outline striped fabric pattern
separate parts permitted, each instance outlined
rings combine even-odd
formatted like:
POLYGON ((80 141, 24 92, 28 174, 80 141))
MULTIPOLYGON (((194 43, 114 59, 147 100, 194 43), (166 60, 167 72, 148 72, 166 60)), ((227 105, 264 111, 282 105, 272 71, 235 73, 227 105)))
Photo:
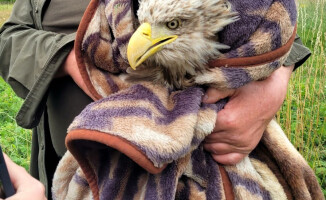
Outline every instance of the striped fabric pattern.
POLYGON ((216 112, 223 108, 224 104, 201 105, 201 98, 204 94, 202 89, 197 87, 189 88, 185 90, 171 93, 164 88, 151 85, 144 85, 138 84, 97 101, 84 109, 80 115, 76 117, 68 130, 83 129, 94 130, 112 134, 129 141, 143 151, 150 160, 158 167, 162 166, 184 156, 196 148, 207 135, 212 132, 216 118, 216 112))
MULTIPOLYGON (((295 0, 275 0, 257 1, 251 0, 245 1, 229 0, 232 6, 232 10, 239 14, 239 20, 225 27, 222 31, 217 34, 218 41, 223 44, 230 46, 230 48, 224 51, 216 60, 227 60, 222 64, 216 63, 214 59, 210 64, 211 70, 198 75, 195 81, 198 85, 209 84, 218 88, 238 88, 252 81, 264 79, 283 64, 289 52, 289 48, 284 52, 276 56, 268 53, 282 49, 285 46, 290 46, 296 29, 296 22, 297 16, 295 0), (242 58, 249 58, 256 61, 250 63, 244 62, 242 58), (234 64, 227 63, 229 59, 240 59, 234 64), (265 55, 263 60, 260 56, 265 55)), ((131 36, 138 25, 133 9, 133 2, 130 0, 93 0, 85 14, 78 31, 76 40, 77 60, 83 76, 92 94, 99 99, 107 96, 111 94, 110 85, 105 82, 108 73, 118 74, 125 73, 129 66, 126 56, 126 47, 131 36)))
MULTIPOLYGON (((229 199, 225 193, 225 187, 220 171, 220 167, 195 139, 182 141, 195 148, 184 155, 185 151, 183 146, 173 146, 176 154, 183 155, 175 159, 169 152, 172 146, 167 147, 166 141, 161 137, 160 133, 152 131, 152 135, 150 140, 144 130, 134 133, 143 140, 142 145, 133 139, 128 138, 124 139, 125 143, 131 143, 142 152, 143 156, 153 159, 152 165, 158 162, 159 173, 150 173, 142 162, 131 159, 131 152, 120 153, 124 151, 103 143, 108 138, 99 136, 97 131, 88 134, 88 140, 79 136, 90 127, 83 127, 77 122, 70 129, 76 128, 77 132, 72 131, 68 134, 77 134, 76 138, 70 141, 68 147, 73 151, 73 156, 69 150, 60 162, 54 177, 52 190, 54 199, 153 199, 229 199), (98 140, 91 139, 94 135, 98 140), (171 155, 173 160, 169 162, 171 155), (161 155, 156 154, 161 151, 161 155)), ((234 166, 224 166, 231 183, 235 199, 272 199, 276 200, 289 199, 323 199, 323 195, 313 172, 309 166, 288 140, 276 122, 272 121, 265 132, 262 140, 256 149, 251 154, 238 164, 234 166)), ((88 107, 85 112, 92 108, 97 109, 100 104, 96 102, 88 107)), ((132 122, 123 124, 125 129, 134 124, 132 122)), ((105 135, 115 135, 119 133, 109 132, 105 135)), ((109 119, 111 112, 107 112, 109 119)), ((200 118, 197 124, 202 123, 200 118)), ((93 121, 98 120, 91 117, 93 121)), ((119 146, 124 148, 123 144, 119 146)))
POLYGON ((240 163, 234 166, 221 166, 212 159, 211 155, 204 150, 201 142, 214 129, 217 113, 226 105, 227 99, 214 104, 204 104, 200 101, 204 93, 203 85, 209 85, 221 88, 238 88, 252 81, 265 78, 282 65, 290 49, 295 34, 296 20, 296 6, 294 0, 266 0, 262 1, 248 0, 244 1, 229 0, 233 10, 239 13, 239 20, 218 33, 219 42, 229 45, 230 49, 226 50, 219 59, 210 62, 210 70, 196 77, 197 86, 177 91, 172 91, 162 86, 146 82, 132 84, 125 81, 126 76, 125 71, 129 66, 126 60, 126 46, 138 23, 133 11, 134 7, 132 0, 92 0, 80 24, 75 44, 77 61, 85 83, 97 100, 86 107, 75 119, 69 127, 66 143, 69 150, 60 162, 53 180, 53 199, 61 200, 66 199, 151 199, 155 200, 192 199, 198 200, 211 199, 271 199, 275 200, 290 199, 324 199, 314 173, 307 163, 287 139, 278 124, 274 120, 269 124, 260 143, 254 151, 240 163))

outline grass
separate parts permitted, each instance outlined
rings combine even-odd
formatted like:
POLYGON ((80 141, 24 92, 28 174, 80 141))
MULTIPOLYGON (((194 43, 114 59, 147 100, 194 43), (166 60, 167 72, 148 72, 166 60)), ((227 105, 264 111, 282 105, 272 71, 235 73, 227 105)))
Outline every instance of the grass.
POLYGON ((30 159, 31 143, 31 131, 22 128, 16 125, 14 117, 18 111, 22 103, 22 100, 14 94, 10 87, 4 82, 2 78, 0 78, 0 95, 1 99, 0 104, 0 120, 1 124, 0 129, 0 143, 4 152, 5 152, 18 164, 28 169, 30 159))
MULTIPOLYGON (((305 157, 309 164, 314 170, 326 196, 326 98, 326 62, 325 58, 326 36, 326 0, 299 0, 299 15, 298 32, 302 40, 312 51, 312 55, 306 63, 294 72, 290 81, 287 97, 282 107, 278 113, 277 119, 288 137, 301 154, 305 157)), ((5 152, 16 162, 28 169, 30 151, 31 131, 22 129, 15 124, 14 117, 23 101, 16 96, 3 80, 0 80, 0 121, 1 125, 0 130, 0 142, 5 152)), ((8 18, 13 5, 0 5, 0 25, 8 18)))
MULTIPOLYGON (((3 151, 9 155, 13 161, 27 169, 29 168, 30 157, 31 145, 31 131, 22 128, 18 126, 15 122, 15 116, 19 109, 22 103, 21 99, 15 95, 11 88, 6 84, 2 78, 0 78, 0 125, 0 143, 3 151)), ((9 16, 11 12, 13 5, 11 4, 0 4, 0 27, 9 16)))
MULTIPOLYGON (((0 143, 3 151, 9 155, 13 161, 27 169, 29 168, 30 157, 31 147, 31 130, 27 130, 20 127, 15 123, 15 116, 19 109, 22 103, 21 99, 15 95, 11 88, 6 84, 2 78, 0 78, 0 134, 0 143)), ((13 6, 13 4, 0 4, 0 27, 9 16, 13 6)))
POLYGON ((11 12, 13 5, 11 4, 0 4, 0 25, 2 25, 4 21, 8 18, 11 12))
POLYGON ((326 41, 326 0, 300 0, 299 10, 299 15, 298 32, 304 44, 308 46, 312 52, 312 55, 304 65, 294 72, 290 81, 287 97, 278 115, 278 120, 288 137, 301 154, 305 157, 309 164, 314 170, 326 196, 326 106, 326 69, 326 57, 325 53, 326 41))

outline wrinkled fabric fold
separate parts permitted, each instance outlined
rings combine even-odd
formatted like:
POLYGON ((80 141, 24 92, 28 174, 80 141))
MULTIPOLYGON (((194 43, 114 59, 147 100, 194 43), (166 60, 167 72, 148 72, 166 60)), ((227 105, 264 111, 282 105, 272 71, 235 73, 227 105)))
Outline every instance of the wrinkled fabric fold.
POLYGON ((69 128, 66 143, 68 151, 60 162, 53 181, 53 199, 60 199, 235 199, 323 199, 322 193, 312 169, 291 144, 277 123, 273 120, 268 126, 257 148, 247 157, 236 166, 224 166, 215 162, 209 153, 203 149, 202 143, 206 136, 214 129, 217 113, 224 107, 228 100, 224 99, 214 104, 203 104, 201 100, 207 86, 223 89, 230 88, 238 88, 250 82, 266 78, 283 64, 291 48, 296 32, 296 11, 295 2, 287 0, 247 1, 230 1, 233 10, 239 13, 240 20, 228 26, 217 34, 220 42, 231 46, 217 60, 209 62, 210 69, 195 78, 196 86, 181 90, 174 91, 148 82, 130 83, 126 81, 126 70, 129 66, 126 57, 126 46, 138 23, 134 13, 132 2, 128 0, 92 0, 84 15, 77 33, 75 46, 78 65, 83 78, 88 88, 98 100, 86 107, 75 119, 69 128))

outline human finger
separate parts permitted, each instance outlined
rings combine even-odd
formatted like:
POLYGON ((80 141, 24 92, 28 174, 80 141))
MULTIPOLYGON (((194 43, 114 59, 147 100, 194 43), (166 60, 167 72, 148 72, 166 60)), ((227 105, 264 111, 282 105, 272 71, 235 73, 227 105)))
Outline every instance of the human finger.
POLYGON ((248 154, 254 149, 257 144, 256 141, 252 142, 248 142, 249 140, 242 143, 240 142, 234 142, 228 143, 220 142, 208 143, 204 142, 204 149, 212 153, 220 155, 230 153, 239 153, 248 154))
POLYGON ((45 194, 45 189, 42 183, 37 180, 34 178, 22 167, 13 162, 5 153, 4 155, 5 161, 8 167, 8 171, 10 176, 11 181, 17 193, 6 200, 20 200, 25 199, 42 200, 46 199, 45 194))
POLYGON ((213 154, 212 155, 213 159, 217 162, 224 165, 234 165, 238 163, 242 160, 247 156, 247 154, 235 153, 230 153, 228 154, 221 155, 213 154))
POLYGON ((204 143, 203 145, 205 150, 213 154, 217 155, 221 155, 231 153, 241 153, 237 151, 239 150, 238 149, 231 145, 224 143, 204 143))
POLYGON ((4 158, 7 166, 9 175, 12 183, 17 192, 18 189, 20 189, 21 184, 25 184, 29 182, 31 178, 32 178, 24 168, 20 166, 15 163, 5 154, 4 153, 4 158))
POLYGON ((204 95, 202 100, 203 102, 208 104, 215 103, 220 100, 233 95, 235 91, 234 89, 218 90, 220 89, 212 88, 208 88, 204 95))
POLYGON ((207 143, 215 143, 219 142, 226 143, 232 143, 234 142, 233 137, 231 140, 230 134, 228 132, 222 131, 218 131, 214 132, 205 137, 205 138, 204 142, 207 143))

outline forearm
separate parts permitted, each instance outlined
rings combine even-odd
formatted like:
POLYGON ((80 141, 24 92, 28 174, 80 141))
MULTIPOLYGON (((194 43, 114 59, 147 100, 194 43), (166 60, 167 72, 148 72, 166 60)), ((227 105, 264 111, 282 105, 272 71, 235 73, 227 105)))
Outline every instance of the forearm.
POLYGON ((40 22, 40 18, 36 18, 34 13, 35 9, 29 0, 16 0, 12 13, 10 17, 0 30, 0 75, 9 83, 16 94, 25 100, 16 118, 19 125, 25 128, 31 128, 37 125, 40 115, 43 111, 45 104, 45 95, 50 84, 56 72, 65 60, 72 48, 75 34, 63 34, 50 32, 41 30, 40 22))
POLYGON ((74 34, 63 36, 56 35, 33 29, 23 29, 19 26, 13 26, 4 30, 1 35, 1 42, 0 47, 2 51, 0 54, 0 75, 9 83, 16 94, 25 100, 16 118, 19 125, 25 128, 31 128, 38 124, 39 117, 43 110, 45 102, 44 99, 48 88, 57 70, 62 64, 73 46, 74 34))
POLYGON ((2 27, 0 34, 0 74, 11 86, 18 96, 25 98, 36 82, 40 77, 43 71, 48 69, 47 68, 52 61, 52 67, 55 67, 54 71, 62 64, 60 63, 55 64, 52 59, 59 51, 64 57, 70 52, 64 52, 60 51, 64 46, 73 40, 74 36, 59 34, 38 30, 28 25, 19 24, 15 24, 9 21, 2 27))

